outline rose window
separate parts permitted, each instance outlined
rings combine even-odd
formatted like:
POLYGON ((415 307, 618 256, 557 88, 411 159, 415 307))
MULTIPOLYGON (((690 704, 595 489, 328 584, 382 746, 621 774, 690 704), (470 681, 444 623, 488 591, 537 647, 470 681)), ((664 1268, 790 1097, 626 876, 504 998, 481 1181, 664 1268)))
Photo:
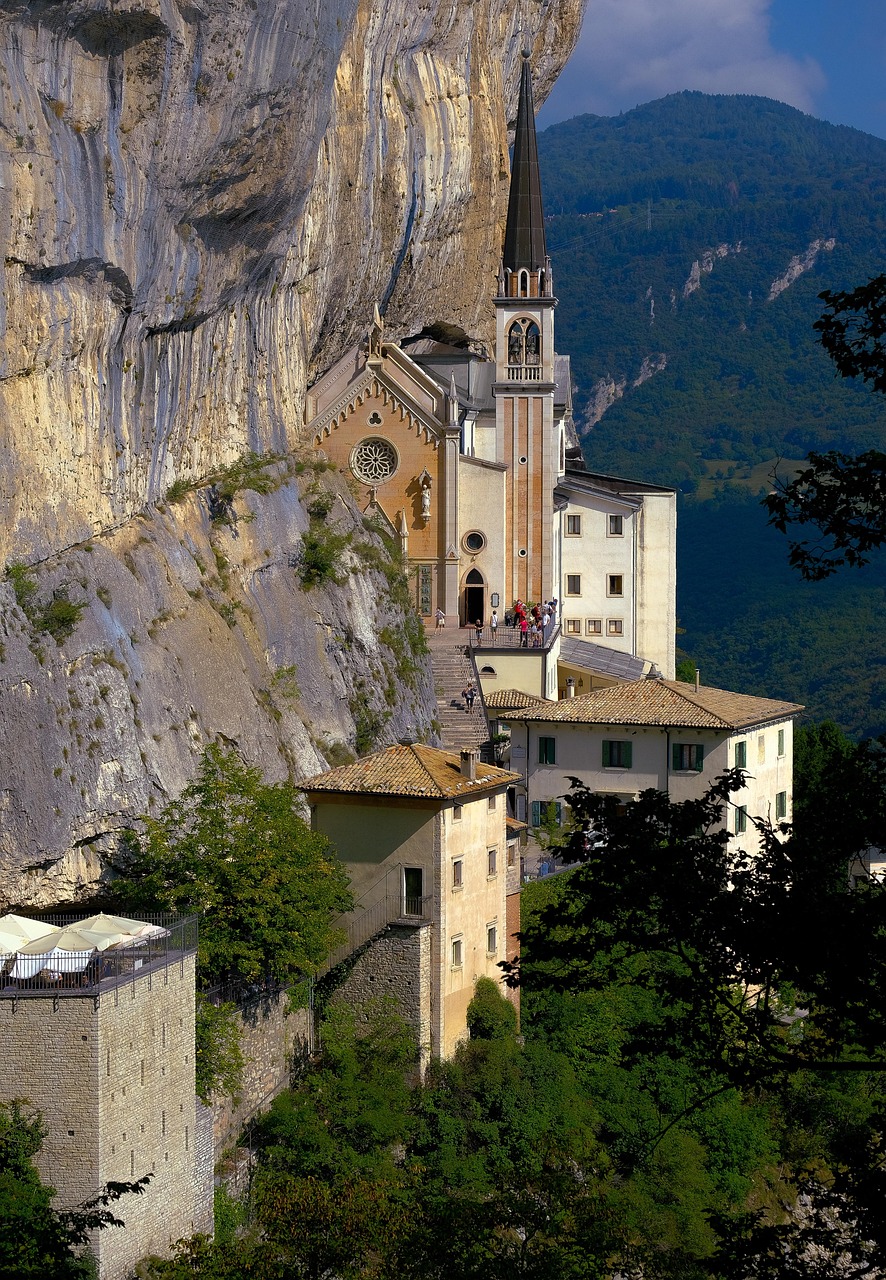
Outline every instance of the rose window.
POLYGON ((395 449, 389 441, 379 438, 370 438, 357 445, 353 451, 351 458, 351 470, 357 479, 369 485, 378 485, 389 479, 397 469, 398 457, 395 449))

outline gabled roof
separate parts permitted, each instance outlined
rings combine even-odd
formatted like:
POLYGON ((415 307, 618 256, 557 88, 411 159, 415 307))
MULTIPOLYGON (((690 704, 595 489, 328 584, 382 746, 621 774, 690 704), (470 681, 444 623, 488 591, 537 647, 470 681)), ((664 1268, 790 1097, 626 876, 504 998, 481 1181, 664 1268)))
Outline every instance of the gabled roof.
POLYGON ((516 689, 500 689, 483 695, 483 700, 487 708, 499 709, 504 708, 512 709, 538 703, 546 703, 545 699, 535 695, 531 695, 516 689))
POLYGON ((521 775, 478 761, 475 781, 462 776, 460 756, 420 744, 394 746, 346 765, 315 776, 299 784, 304 791, 315 792, 398 796, 444 800, 461 800, 505 786, 519 779, 521 775))
POLYGON ((696 690, 692 684, 656 679, 645 679, 621 684, 557 702, 525 707, 510 717, 521 721, 545 721, 569 723, 705 728, 733 731, 794 716, 803 709, 802 705, 745 695, 703 686, 696 690))
POLYGON ((545 268, 546 256, 545 232, 535 126, 532 83, 528 53, 523 54, 518 111, 516 124, 507 220, 503 253, 503 266, 513 271, 525 268, 533 271, 545 268))

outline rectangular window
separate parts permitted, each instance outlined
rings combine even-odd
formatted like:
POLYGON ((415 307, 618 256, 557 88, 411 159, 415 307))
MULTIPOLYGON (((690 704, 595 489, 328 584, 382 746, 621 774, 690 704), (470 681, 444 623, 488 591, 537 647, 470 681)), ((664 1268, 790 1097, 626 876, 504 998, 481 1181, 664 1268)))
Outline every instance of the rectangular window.
POLYGON ((581 516, 577 514, 573 515, 567 515, 566 520, 566 530, 567 536, 581 536, 581 516))
POLYGON ((785 819, 787 815, 787 793, 783 791, 776 794, 776 819, 785 819))
POLYGON ((538 828, 545 824, 554 824, 558 826, 562 825, 563 818, 561 801, 532 801, 531 806, 531 821, 530 825, 534 828, 538 828))
POLYGON ((553 737, 540 736, 538 740, 538 764, 554 765, 556 762, 556 739, 553 737))
POLYGON ((581 635, 581 627, 580 620, 576 619, 565 619, 565 625, 566 633, 573 635, 581 635))
POLYGON ((604 740, 602 744, 602 768, 632 768, 632 741, 604 740))
POLYGON ((607 634, 610 636, 623 636, 623 621, 620 619, 607 619, 607 634))
POLYGON ((494 923, 487 926, 487 943, 486 950, 488 956, 494 956, 497 951, 497 927, 494 923))
POLYGON ((491 877, 497 874, 497 850, 494 848, 487 850, 487 875, 491 877))
POLYGON ((452 886, 454 889, 463 887, 463 860, 459 859, 452 862, 452 886))
POLYGON ((759 735, 757 741, 757 759, 759 765, 765 763, 765 735, 759 735))
POLYGON ((777 756, 780 758, 785 756, 785 730, 779 728, 777 738, 777 756))
POLYGON ((746 832, 747 828, 747 806, 737 806, 735 812, 735 834, 742 834, 746 832))
POLYGON ((487 807, 488 811, 492 812, 496 811, 497 807, 497 798, 494 794, 488 798, 487 807))
POLYGON ((460 968, 463 962, 463 956, 462 937, 452 938, 451 945, 451 964, 453 967, 460 968))
POLYGON ((704 746, 699 744, 683 744, 673 743, 672 748, 672 771, 683 771, 694 770, 699 772, 703 770, 704 754, 704 746))
POLYGON ((735 757, 734 759, 735 767, 741 769, 746 769, 747 765, 747 746, 746 741, 740 741, 735 744, 735 757))
POLYGON ((607 577, 607 595, 610 597, 619 597, 623 596, 623 575, 619 574, 609 574, 607 577))
POLYGON ((623 516, 619 514, 610 514, 608 517, 608 536, 623 536, 623 516))
POLYGON ((577 596, 581 594, 581 575, 577 574, 568 574, 566 578, 566 592, 567 596, 577 596))
POLYGON ((513 867, 516 865, 516 845, 512 843, 507 846, 507 867, 513 867))
POLYGON ((461 820, 462 816, 462 806, 456 803, 453 807, 453 821, 461 820))
POLYGON ((602 619, 586 619, 586 634, 591 635, 602 635, 602 619))

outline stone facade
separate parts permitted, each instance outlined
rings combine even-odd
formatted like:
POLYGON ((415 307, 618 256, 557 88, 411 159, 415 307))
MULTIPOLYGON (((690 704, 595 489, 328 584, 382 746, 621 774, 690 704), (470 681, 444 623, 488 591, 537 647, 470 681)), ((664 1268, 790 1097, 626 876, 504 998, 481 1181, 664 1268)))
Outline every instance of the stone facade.
POLYGON ((93 1245, 97 1257, 99 1280, 116 1280, 129 1274, 137 1261, 148 1253, 167 1255, 175 1241, 196 1231, 212 1231, 212 1172, 195 1100, 194 1024, 195 958, 193 953, 165 966, 156 966, 100 995, 28 996, 0 1000, 0 1054, 5 1065, 0 1082, 0 1099, 25 1098, 41 1111, 48 1132, 38 1162, 44 1180, 56 1187, 58 1208, 75 1207, 110 1181, 130 1181, 152 1173, 152 1179, 144 1195, 123 1198, 116 1211, 126 1224, 125 1231, 110 1228, 96 1234, 93 1245))
POLYGON ((250 1118, 268 1106, 274 1097, 289 1085, 294 1061, 312 1048, 313 1032, 310 1011, 304 1008, 289 1009, 285 993, 259 996, 241 1005, 238 1014, 244 1063, 243 1087, 237 1101, 226 1096, 213 1099, 212 1128, 216 1161, 250 1118))
POLYGON ((398 922, 390 925, 359 954, 345 979, 334 993, 333 1002, 346 1004, 360 1012, 370 1006, 373 1001, 392 999, 404 1019, 416 1032, 423 1062, 429 1057, 431 1039, 432 980, 431 969, 431 922, 412 923, 398 922))

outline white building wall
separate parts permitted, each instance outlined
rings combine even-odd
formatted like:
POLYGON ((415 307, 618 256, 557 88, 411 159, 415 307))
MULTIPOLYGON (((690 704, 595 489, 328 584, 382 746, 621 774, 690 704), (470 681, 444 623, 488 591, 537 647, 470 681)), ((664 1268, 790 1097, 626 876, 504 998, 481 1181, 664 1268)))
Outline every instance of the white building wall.
POLYGON ((637 567, 635 652, 655 663, 665 679, 675 679, 676 589, 676 495, 672 493, 643 494, 643 504, 636 520, 636 561, 637 567))
POLYGON ((724 819, 733 847, 753 850, 759 844, 752 819, 792 820, 792 721, 788 719, 734 734, 706 729, 666 729, 628 726, 591 726, 560 723, 512 723, 510 767, 523 775, 526 792, 526 821, 531 821, 531 803, 562 800, 568 791, 568 777, 576 776, 592 791, 634 798, 648 787, 667 792, 674 802, 699 798, 717 777, 736 765, 736 743, 747 744, 746 786, 733 794, 724 819), (603 767, 603 740, 632 742, 631 768, 603 767), (703 768, 674 771, 672 750, 675 744, 703 746, 704 752, 703 768), (555 739, 555 764, 539 763, 539 738, 555 739), (736 811, 744 806, 748 816, 745 833, 736 833, 736 811), (777 795, 784 795, 786 813, 784 819, 777 817, 777 795), (778 754, 779 730, 784 733, 783 754, 778 754))

